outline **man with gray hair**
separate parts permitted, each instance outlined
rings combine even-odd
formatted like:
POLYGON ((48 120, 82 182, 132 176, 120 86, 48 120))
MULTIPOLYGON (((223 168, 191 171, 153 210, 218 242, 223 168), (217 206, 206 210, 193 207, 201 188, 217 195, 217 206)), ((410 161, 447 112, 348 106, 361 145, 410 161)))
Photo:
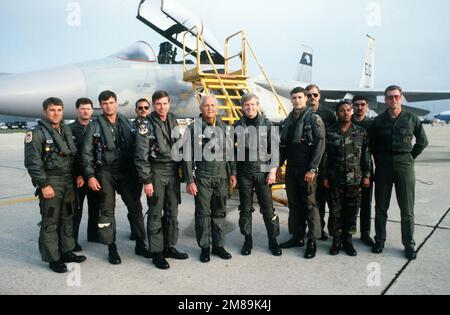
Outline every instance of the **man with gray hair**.
POLYGON ((202 98, 200 107, 201 117, 188 127, 185 136, 190 142, 185 150, 185 174, 187 182, 187 192, 195 197, 195 226, 197 241, 201 251, 200 260, 204 263, 210 262, 211 244, 212 246, 212 254, 226 260, 231 259, 232 255, 224 249, 225 241, 224 225, 226 214, 226 204, 230 179, 233 189, 236 185, 236 177, 235 162, 227 162, 226 126, 217 116, 217 99, 210 95, 202 98))
POLYGON ((274 256, 281 256, 282 252, 276 238, 280 235, 279 218, 274 210, 272 196, 271 185, 276 182, 277 165, 278 161, 275 161, 275 167, 271 167, 270 153, 276 153, 271 151, 272 137, 271 129, 273 125, 264 115, 260 113, 260 102, 258 97, 254 94, 245 94, 241 100, 241 104, 244 115, 239 121, 234 124, 235 132, 235 140, 237 151, 237 177, 239 189, 240 200, 240 204, 239 208, 240 212, 239 224, 241 232, 245 236, 245 241, 241 251, 242 255, 247 256, 251 254, 253 244, 252 235, 252 230, 253 194, 256 193, 267 231, 270 250, 274 256))

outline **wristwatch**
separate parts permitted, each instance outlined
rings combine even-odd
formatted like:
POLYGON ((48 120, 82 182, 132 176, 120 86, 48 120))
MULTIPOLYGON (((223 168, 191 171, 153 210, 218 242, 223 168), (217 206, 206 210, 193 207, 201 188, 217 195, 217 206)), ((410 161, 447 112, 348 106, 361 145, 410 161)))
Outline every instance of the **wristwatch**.
POLYGON ((310 172, 316 174, 318 174, 318 169, 310 169, 309 173, 310 172))

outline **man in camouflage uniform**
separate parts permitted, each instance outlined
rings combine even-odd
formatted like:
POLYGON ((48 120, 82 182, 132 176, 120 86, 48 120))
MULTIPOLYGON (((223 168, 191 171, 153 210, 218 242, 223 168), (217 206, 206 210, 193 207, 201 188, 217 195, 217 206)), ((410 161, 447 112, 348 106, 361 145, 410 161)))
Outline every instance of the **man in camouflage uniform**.
POLYGON ((166 91, 158 91, 152 96, 154 112, 141 123, 138 129, 134 159, 140 183, 143 183, 149 209, 147 223, 147 231, 150 249, 153 259, 153 264, 160 269, 169 269, 170 265, 165 258, 171 258, 181 260, 188 259, 188 255, 180 252, 174 247, 177 243, 179 231, 178 222, 178 207, 181 202, 180 189, 179 162, 174 161, 172 154, 172 149, 178 139, 173 135, 178 127, 177 117, 170 112, 170 97, 166 91))
POLYGON ((372 249, 372 253, 381 254, 383 250, 386 237, 386 226, 393 185, 394 184, 401 213, 401 220, 402 242, 405 249, 405 258, 410 259, 416 259, 417 255, 415 248, 414 231, 415 175, 414 165, 416 159, 429 144, 423 127, 418 117, 402 108, 403 96, 401 87, 391 86, 386 89, 385 96, 385 101, 388 106, 387 110, 374 119, 369 133, 371 150, 374 156, 376 168, 375 181, 376 214, 375 223, 376 234, 375 238, 376 244, 372 249), (413 137, 417 138, 416 143, 412 144, 413 137))
POLYGON ((267 231, 270 250, 274 256, 281 256, 282 252, 276 238, 280 235, 279 218, 275 212, 273 206, 271 185, 276 182, 277 163, 274 168, 271 168, 270 161, 263 155, 271 152, 272 136, 271 130, 272 124, 264 115, 260 114, 260 107, 259 98, 254 94, 247 94, 242 97, 241 104, 244 114, 240 121, 236 122, 234 126, 236 135, 237 158, 237 176, 240 199, 240 211, 239 224, 241 232, 245 236, 245 241, 241 251, 242 255, 247 256, 251 254, 253 244, 252 231, 253 195, 256 191, 256 193, 267 231))
MULTIPOLYGON (((370 157, 370 170, 371 174, 370 179, 370 187, 362 187, 361 194, 360 221, 360 231, 361 241, 366 245, 372 248, 375 244, 374 240, 370 237, 371 232, 372 216, 371 218, 372 208, 372 204, 374 185, 374 167, 372 159, 370 157)), ((357 95, 352 99, 353 109, 352 123, 365 129, 368 134, 372 121, 368 116, 369 108, 369 101, 365 96, 357 95)))
POLYGON ((195 222, 197 242, 201 249, 200 261, 204 263, 210 262, 211 244, 212 246, 212 254, 226 260, 231 259, 232 255, 224 249, 225 241, 224 226, 226 215, 226 206, 230 179, 233 188, 237 185, 235 162, 227 162, 233 159, 233 150, 227 155, 226 126, 217 115, 217 99, 213 96, 204 96, 201 101, 200 110, 202 114, 200 119, 196 119, 194 123, 190 125, 186 132, 185 159, 185 171, 187 183, 187 192, 195 197, 195 222))
MULTIPOLYGON (((321 97, 321 93, 320 89, 317 85, 313 85, 313 84, 306 87, 306 95, 308 99, 307 105, 312 109, 312 111, 320 116, 325 125, 325 129, 326 131, 337 122, 335 114, 320 104, 321 97)), ((321 236, 320 240, 325 242, 328 238, 327 234, 325 231, 326 224, 325 219, 326 209, 326 205, 328 198, 329 191, 321 184, 317 185, 316 196, 320 215, 321 225, 321 236)), ((324 181, 323 172, 324 174, 322 162, 319 167, 318 178, 318 183, 320 183, 324 181)))
POLYGON ((327 135, 327 146, 323 161, 325 176, 323 185, 330 190, 330 207, 329 230, 333 237, 333 244, 330 250, 330 255, 338 255, 342 245, 348 255, 353 256, 358 255, 352 243, 352 237, 356 232, 357 218, 361 200, 361 184, 366 188, 370 186, 370 155, 368 145, 368 137, 365 130, 351 122, 352 116, 352 105, 347 101, 341 101, 336 107, 336 112, 339 120, 337 124, 329 128, 327 135))
POLYGON ((133 161, 135 136, 133 126, 126 117, 118 113, 118 106, 116 93, 109 91, 104 91, 99 96, 99 100, 103 113, 90 123, 84 137, 82 157, 84 176, 91 190, 100 193, 101 198, 100 207, 101 213, 98 224, 99 230, 99 239, 103 244, 108 245, 108 259, 111 264, 116 265, 121 264, 121 259, 117 251, 116 238, 116 221, 115 217, 116 199, 116 192, 121 195, 130 215, 133 233, 136 237, 135 255, 151 258, 145 244, 145 230, 140 199, 141 193, 139 189, 137 176, 133 161))
POLYGON ((286 188, 289 205, 289 231, 293 237, 288 241, 280 245, 283 248, 304 247, 304 238, 306 234, 306 222, 309 229, 307 247, 305 253, 305 259, 313 259, 316 255, 317 247, 316 240, 321 237, 321 229, 319 212, 317 207, 316 196, 318 168, 325 149, 325 127, 321 118, 306 106, 306 97, 305 90, 301 88, 295 88, 291 93, 291 99, 294 109, 282 124, 281 141, 281 152, 280 167, 287 161, 286 178, 286 188))
POLYGON ((91 100, 86 98, 79 98, 76 103, 76 107, 78 115, 76 121, 68 126, 71 128, 74 140, 78 150, 75 162, 75 173, 76 195, 74 221, 74 235, 76 246, 74 252, 83 251, 79 243, 78 244, 79 234, 79 229, 82 217, 84 201, 87 196, 88 204, 88 213, 87 236, 87 240, 90 242, 97 242, 98 240, 97 232, 98 228, 99 208, 99 194, 90 190, 83 177, 81 154, 83 138, 89 124, 92 118, 93 112, 93 104, 91 100))
POLYGON ((43 262, 49 263, 50 269, 57 273, 63 273, 68 271, 65 263, 73 262, 80 263, 86 260, 86 256, 78 256, 73 253, 75 242, 73 236, 73 221, 75 194, 73 180, 73 164, 77 149, 72 137, 71 129, 63 123, 63 102, 57 98, 49 98, 43 102, 44 119, 38 122, 38 126, 28 132, 25 137, 24 162, 26 168, 36 189, 36 193, 39 197, 40 212, 42 217, 39 240, 39 248, 43 262))

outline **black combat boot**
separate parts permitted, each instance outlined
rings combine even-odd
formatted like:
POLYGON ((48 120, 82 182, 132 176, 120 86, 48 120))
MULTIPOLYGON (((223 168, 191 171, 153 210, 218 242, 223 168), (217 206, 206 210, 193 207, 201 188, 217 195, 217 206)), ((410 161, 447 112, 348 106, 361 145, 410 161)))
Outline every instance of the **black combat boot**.
POLYGON ((282 252, 281 248, 278 243, 276 239, 277 238, 272 238, 270 239, 269 240, 269 248, 273 255, 276 256, 282 256, 282 252))
POLYGON ((384 243, 378 241, 377 240, 375 244, 372 248, 372 253, 377 254, 381 254, 383 251, 384 247, 384 243))
POLYGON ((316 255, 317 249, 317 245, 315 240, 309 239, 307 243, 307 245, 304 258, 307 259, 313 259, 316 255))
POLYGON ((63 263, 81 263, 85 261, 86 260, 86 256, 79 256, 73 253, 74 252, 70 252, 63 255, 62 254, 61 261, 63 263))
POLYGON ((121 264, 121 259, 118 253, 116 244, 114 243, 108 246, 109 255, 108 253, 109 262, 113 265, 117 265, 121 264))
POLYGON ((58 262, 53 262, 49 263, 49 268, 53 271, 57 273, 64 273, 68 272, 67 266, 62 262, 60 261, 56 261, 58 262))
POLYGON ((413 260, 417 259, 417 253, 414 247, 406 247, 405 250, 405 257, 409 260, 413 260))
POLYGON ((337 236, 333 238, 333 242, 332 246, 330 250, 330 255, 335 256, 339 254, 342 245, 341 241, 341 237, 339 236, 337 236))
POLYGON ((77 242, 73 250, 74 253, 82 252, 83 251, 81 245, 78 243, 77 242))
POLYGON ((206 247, 208 248, 202 248, 201 251, 200 260, 202 263, 206 263, 210 262, 210 247, 206 247))
POLYGON ((152 257, 152 256, 145 244, 144 241, 136 241, 135 252, 135 253, 137 256, 141 256, 147 259, 153 258, 152 257))
POLYGON ((178 260, 185 260, 189 258, 188 254, 179 252, 178 250, 173 247, 169 247, 164 250, 163 254, 165 258, 170 258, 178 260))
POLYGON ((252 236, 245 236, 245 241, 241 250, 241 254, 244 256, 248 256, 251 255, 252 248, 253 244, 252 240, 252 236))
POLYGON ((358 256, 357 255, 357 252, 353 245, 352 239, 352 235, 351 234, 347 234, 344 239, 343 244, 343 248, 347 254, 348 255, 354 257, 358 256))
POLYGON ((366 245, 370 247, 374 247, 375 245, 375 241, 369 236, 371 235, 365 234, 363 235, 361 235, 361 241, 366 245))
POLYGON ((214 247, 213 245, 212 251, 211 253, 221 258, 221 259, 228 260, 232 258, 232 255, 225 250, 224 247, 214 247))
POLYGON ((155 266, 159 269, 164 270, 166 270, 170 268, 170 266, 166 259, 164 257, 163 253, 156 253, 152 255, 154 256, 153 257, 152 261, 155 266))
POLYGON ((280 244, 281 249, 298 248, 296 247, 300 248, 305 246, 305 243, 303 238, 298 238, 294 237, 289 240, 285 242, 280 244))

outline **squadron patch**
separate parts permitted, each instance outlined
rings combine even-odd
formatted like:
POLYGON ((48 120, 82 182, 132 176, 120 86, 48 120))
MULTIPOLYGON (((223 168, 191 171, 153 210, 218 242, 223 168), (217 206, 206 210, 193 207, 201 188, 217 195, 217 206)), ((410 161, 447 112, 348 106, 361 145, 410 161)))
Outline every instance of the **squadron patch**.
POLYGON ((316 122, 317 126, 321 127, 324 126, 324 122, 323 122, 322 118, 318 117, 317 118, 316 122))
POLYGON ((25 136, 25 143, 27 143, 27 144, 32 142, 33 140, 33 133, 32 131, 28 131, 25 136))
POLYGON ((149 130, 147 125, 145 124, 143 124, 139 126, 139 132, 142 136, 143 135, 147 134, 149 130))

